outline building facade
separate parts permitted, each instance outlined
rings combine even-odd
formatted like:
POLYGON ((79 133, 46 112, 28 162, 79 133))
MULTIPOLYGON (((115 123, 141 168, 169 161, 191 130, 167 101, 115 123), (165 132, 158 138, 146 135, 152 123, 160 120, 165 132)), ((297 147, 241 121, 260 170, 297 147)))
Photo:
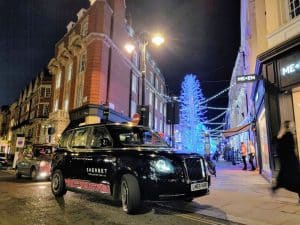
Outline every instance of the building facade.
POLYGON ((8 154, 9 152, 8 132, 9 128, 9 121, 10 115, 9 106, 2 106, 0 109, 0 153, 3 154, 8 154))
POLYGON ((7 135, 6 134, 7 139, 10 144, 10 152, 13 154, 16 150, 16 141, 18 136, 25 137, 25 145, 31 146, 34 144, 43 144, 50 143, 51 141, 48 134, 49 123, 48 120, 50 104, 51 94, 51 88, 52 78, 48 71, 44 70, 31 82, 27 86, 22 92, 16 102, 10 105, 9 109, 9 113, 7 135))
POLYGON ((279 163, 274 143, 274 137, 276 136, 281 124, 286 120, 292 121, 295 126, 293 131, 295 136, 296 146, 295 150, 299 157, 300 129, 300 91, 300 7, 300 0, 276 0, 272 1, 264 0, 257 0, 253 1, 245 0, 241 0, 241 48, 244 54, 246 69, 245 74, 252 74, 261 75, 262 79, 245 85, 246 91, 248 98, 248 114, 252 116, 255 123, 254 128, 249 130, 250 138, 256 141, 258 164, 262 175, 270 181, 276 177, 279 167, 279 163))
MULTIPOLYGON (((125 1, 121 0, 90 0, 90 7, 87 9, 81 9, 78 13, 76 22, 71 21, 67 26, 67 32, 61 40, 55 45, 55 55, 48 64, 49 69, 54 78, 52 82, 52 96, 50 118, 50 122, 55 131, 54 136, 54 141, 58 140, 63 130, 68 126, 77 125, 81 123, 98 123, 104 120, 115 122, 123 122, 130 121, 133 114, 137 112, 138 105, 141 105, 141 93, 140 50, 138 47, 130 56, 124 49, 125 44, 130 40, 135 40, 138 45, 139 41, 132 28, 128 24, 126 18, 126 8, 125 1)), ((157 66, 149 54, 147 54, 146 95, 146 104, 149 105, 149 126, 160 131, 164 131, 165 117, 164 103, 165 81, 157 66)))

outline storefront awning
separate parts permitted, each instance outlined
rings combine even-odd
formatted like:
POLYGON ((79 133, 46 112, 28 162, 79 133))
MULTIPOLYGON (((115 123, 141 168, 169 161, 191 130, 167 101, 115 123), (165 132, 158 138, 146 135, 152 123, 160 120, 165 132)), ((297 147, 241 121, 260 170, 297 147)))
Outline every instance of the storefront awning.
POLYGON ((245 132, 250 129, 251 123, 250 123, 243 125, 229 129, 222 132, 224 138, 230 137, 236 135, 240 134, 241 133, 245 132))

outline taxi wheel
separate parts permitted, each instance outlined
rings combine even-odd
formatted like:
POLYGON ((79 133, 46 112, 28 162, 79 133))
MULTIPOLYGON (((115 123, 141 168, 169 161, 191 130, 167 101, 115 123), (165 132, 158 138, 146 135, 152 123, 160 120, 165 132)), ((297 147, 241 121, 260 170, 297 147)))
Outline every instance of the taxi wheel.
POLYGON ((67 191, 65 183, 63 174, 62 174, 61 170, 55 170, 52 176, 51 183, 51 188, 52 192, 56 197, 60 197, 66 194, 67 191))
POLYGON ((121 183, 121 198, 123 211, 127 213, 128 214, 132 214, 138 211, 139 207, 140 207, 141 201, 140 188, 137 180, 134 176, 129 174, 126 174, 122 176, 121 183))
POLYGON ((185 198, 184 201, 187 202, 192 202, 193 201, 193 197, 187 197, 189 198, 185 198))
POLYGON ((37 179, 37 172, 35 168, 32 168, 30 172, 30 176, 33 181, 36 181, 37 179))

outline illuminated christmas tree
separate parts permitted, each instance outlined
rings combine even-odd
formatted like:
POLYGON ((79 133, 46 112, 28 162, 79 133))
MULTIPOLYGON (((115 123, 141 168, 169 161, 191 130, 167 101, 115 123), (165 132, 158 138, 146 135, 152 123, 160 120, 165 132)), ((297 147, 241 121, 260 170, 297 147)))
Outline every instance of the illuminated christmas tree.
POLYGON ((202 104, 205 98, 200 87, 200 84, 198 80, 195 75, 190 74, 185 76, 184 80, 181 85, 180 106, 180 124, 182 145, 182 149, 186 151, 192 152, 196 152, 201 154, 205 154, 205 141, 204 134, 207 129, 203 123, 206 119, 205 115, 207 108, 206 104, 202 104))

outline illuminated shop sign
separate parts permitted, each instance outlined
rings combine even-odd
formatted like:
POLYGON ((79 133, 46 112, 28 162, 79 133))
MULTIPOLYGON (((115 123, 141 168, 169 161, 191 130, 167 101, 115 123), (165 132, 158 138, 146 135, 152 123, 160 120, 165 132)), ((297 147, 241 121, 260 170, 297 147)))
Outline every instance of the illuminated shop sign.
POLYGON ((296 73, 298 71, 300 71, 300 62, 296 63, 294 63, 290 64, 285 67, 284 66, 281 70, 281 75, 284 76, 290 75, 296 73))
POLYGON ((250 74, 248 75, 242 75, 236 76, 236 82, 238 83, 251 82, 262 79, 262 76, 254 74, 250 74))
POLYGON ((300 48, 297 49, 297 50, 282 58, 278 59, 278 70, 280 81, 280 85, 282 88, 289 87, 287 86, 298 84, 300 81, 300 48))

